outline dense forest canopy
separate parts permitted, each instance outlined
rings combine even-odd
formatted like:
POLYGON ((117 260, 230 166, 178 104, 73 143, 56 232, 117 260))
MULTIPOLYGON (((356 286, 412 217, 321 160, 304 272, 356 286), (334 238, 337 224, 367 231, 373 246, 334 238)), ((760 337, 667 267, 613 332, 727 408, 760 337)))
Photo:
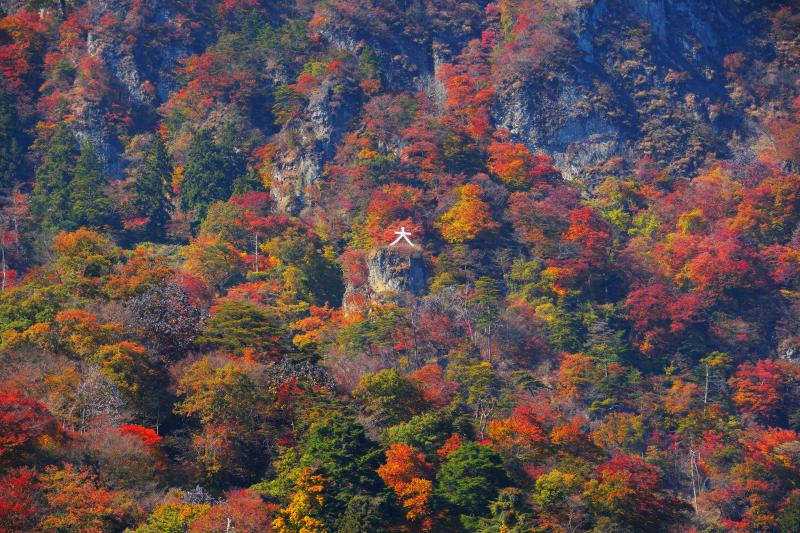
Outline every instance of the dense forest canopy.
POLYGON ((729 0, 324 0, 0 0, 0 532, 368 532, 800 532, 800 7, 793 1, 729 0), (392 244, 402 227, 411 241, 392 244))

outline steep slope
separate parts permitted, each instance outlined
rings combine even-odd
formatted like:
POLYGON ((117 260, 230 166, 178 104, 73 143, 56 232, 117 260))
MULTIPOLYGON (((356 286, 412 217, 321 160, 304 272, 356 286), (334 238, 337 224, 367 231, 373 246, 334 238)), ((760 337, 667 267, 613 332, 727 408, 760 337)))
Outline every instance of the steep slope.
POLYGON ((0 0, 0 328, 0 531, 219 532, 552 532, 798 531, 800 521, 800 19, 798 2, 746 0, 0 0))

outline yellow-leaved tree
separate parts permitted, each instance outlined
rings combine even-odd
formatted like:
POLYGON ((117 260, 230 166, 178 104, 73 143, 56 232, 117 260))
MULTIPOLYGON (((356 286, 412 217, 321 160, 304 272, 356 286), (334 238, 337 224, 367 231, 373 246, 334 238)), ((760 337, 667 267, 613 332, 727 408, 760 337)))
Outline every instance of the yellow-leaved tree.
POLYGON ((466 184, 457 189, 459 199, 440 219, 437 225, 445 239, 452 243, 461 243, 479 238, 493 231, 498 228, 498 223, 493 219, 490 206, 482 198, 483 190, 478 184, 466 184))
POLYGON ((313 469, 306 467, 299 471, 296 481, 296 489, 287 505, 279 510, 275 519, 272 524, 273 530, 278 533, 327 533, 328 529, 318 517, 324 505, 324 499, 323 495, 325 480, 324 476, 313 474, 313 469))

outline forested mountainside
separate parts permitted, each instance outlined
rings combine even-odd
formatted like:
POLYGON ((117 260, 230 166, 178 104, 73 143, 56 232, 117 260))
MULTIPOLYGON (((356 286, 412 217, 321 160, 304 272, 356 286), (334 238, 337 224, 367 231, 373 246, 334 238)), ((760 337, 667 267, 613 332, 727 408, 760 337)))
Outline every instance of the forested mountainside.
POLYGON ((799 532, 800 512, 800 6, 789 0, 294 0, 3 0, 0 16, 0 532, 496 532, 799 532))

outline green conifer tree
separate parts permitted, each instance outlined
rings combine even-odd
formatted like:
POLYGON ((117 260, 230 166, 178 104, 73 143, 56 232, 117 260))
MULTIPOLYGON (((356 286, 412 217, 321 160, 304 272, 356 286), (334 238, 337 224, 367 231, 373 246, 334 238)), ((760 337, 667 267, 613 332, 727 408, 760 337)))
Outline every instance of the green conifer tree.
POLYGON ((35 174, 35 184, 30 203, 30 210, 35 220, 39 223, 42 230, 47 231, 53 231, 66 228, 70 226, 69 220, 72 212, 70 201, 70 184, 75 168, 75 164, 79 151, 77 141, 69 129, 64 123, 59 123, 56 127, 54 132, 47 142, 45 155, 35 174))
POLYGON ((501 458, 489 447, 472 442, 468 442, 463 444, 445 460, 436 476, 438 493, 442 498, 464 514, 471 515, 486 516, 489 510, 488 505, 497 496, 499 488, 507 481, 501 458))
POLYGON ((253 303, 230 300, 220 304, 217 310, 210 319, 198 341, 206 344, 239 354, 246 348, 253 348, 259 352, 281 354, 288 349, 287 339, 289 335, 287 330, 280 324, 278 316, 253 303))
POLYGON ((112 202, 105 192, 107 181, 102 162, 99 157, 95 145, 90 141, 86 140, 82 143, 80 154, 75 165, 74 174, 69 189, 69 199, 71 206, 70 223, 75 227, 99 228, 113 220, 112 202))
POLYGON ((0 83, 0 188, 8 188, 18 181, 23 162, 22 155, 23 147, 22 134, 15 108, 0 83))
POLYGON ((137 178, 130 188, 133 196, 133 204, 141 215, 147 217, 148 221, 146 226, 147 236, 156 241, 163 240, 166 233, 166 227, 171 218, 172 204, 170 197, 169 183, 172 172, 172 165, 164 142, 160 135, 156 134, 146 154, 137 178))
POLYGON ((184 210, 195 212, 195 223, 202 220, 208 207, 217 200, 225 200, 230 196, 232 184, 235 176, 229 175, 229 165, 221 149, 214 143, 210 130, 204 129, 197 133, 188 151, 184 177, 181 183, 181 200, 184 210))
POLYGON ((313 468, 328 479, 330 495, 326 497, 326 511, 329 523, 336 523, 343 513, 352 497, 358 494, 376 491, 381 484, 374 470, 380 465, 381 449, 367 438, 363 427, 352 416, 338 411, 336 414, 315 422, 310 428, 303 444, 305 452, 299 462, 301 466, 313 468))
MULTIPOLYGON (((233 122, 228 122, 220 128, 217 145, 224 167, 226 176, 229 183, 228 188, 239 178, 244 176, 247 171, 247 159, 246 154, 242 147, 245 143, 245 140, 233 122)), ((230 188, 227 193, 230 195, 230 188)))

